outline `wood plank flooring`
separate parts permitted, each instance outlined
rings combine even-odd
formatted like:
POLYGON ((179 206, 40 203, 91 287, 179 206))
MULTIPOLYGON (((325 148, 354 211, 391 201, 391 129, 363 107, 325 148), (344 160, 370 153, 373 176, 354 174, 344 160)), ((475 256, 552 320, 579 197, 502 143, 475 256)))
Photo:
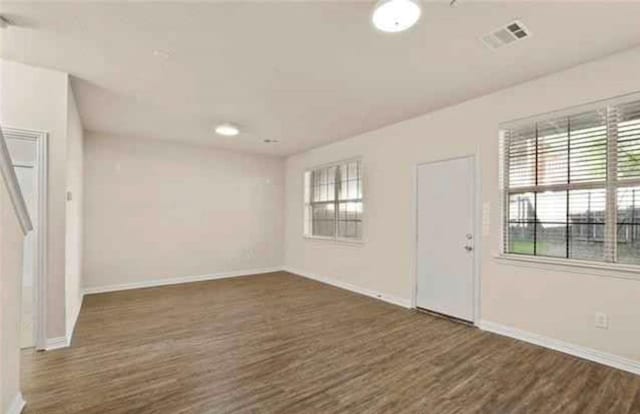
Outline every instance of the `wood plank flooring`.
POLYGON ((515 414, 519 413, 564 414, 640 413, 640 377, 556 352, 392 305, 282 272, 272 274, 86 296, 71 348, 46 352, 23 351, 23 393, 27 401, 26 414, 157 413, 466 413, 515 414))

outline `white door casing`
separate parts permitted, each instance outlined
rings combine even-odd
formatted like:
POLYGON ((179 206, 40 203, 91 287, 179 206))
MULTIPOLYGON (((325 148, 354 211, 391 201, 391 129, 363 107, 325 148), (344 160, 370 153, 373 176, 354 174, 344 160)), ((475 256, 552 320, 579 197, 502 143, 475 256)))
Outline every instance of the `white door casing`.
MULTIPOLYGON (((33 225, 33 229, 25 240, 25 244, 29 242, 33 249, 30 253, 25 245, 25 261, 30 254, 33 259, 31 270, 25 263, 25 268, 30 274, 23 278, 26 286, 32 285, 33 298, 31 312, 32 312, 33 332, 32 344, 38 349, 45 349, 47 340, 46 336, 47 292, 46 286, 48 247, 47 236, 48 222, 47 218, 48 204, 48 136, 46 132, 4 127, 2 130, 22 192, 23 184, 26 192, 31 192, 29 186, 33 186, 32 197, 25 197, 25 202, 33 225)), ((24 292, 30 297, 29 292, 24 292)))

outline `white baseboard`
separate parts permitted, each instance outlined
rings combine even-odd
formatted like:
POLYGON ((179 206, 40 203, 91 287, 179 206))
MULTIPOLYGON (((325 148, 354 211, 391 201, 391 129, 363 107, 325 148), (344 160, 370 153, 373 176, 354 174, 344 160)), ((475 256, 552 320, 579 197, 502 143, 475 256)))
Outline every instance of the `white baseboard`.
POLYGON ((480 329, 527 342, 571 355, 639 375, 640 375, 640 361, 631 360, 623 357, 589 348, 548 337, 514 328, 489 321, 481 320, 477 325, 480 329))
POLYGON ((45 351, 49 351, 68 347, 70 344, 70 338, 66 336, 65 336, 60 337, 48 338, 47 337, 45 347, 45 351))
POLYGON ((253 269, 209 274, 193 276, 188 276, 162 279, 150 280, 138 282, 92 287, 86 287, 83 291, 85 295, 135 289, 162 286, 195 282, 220 279, 261 274, 282 271, 282 267, 272 267, 270 268, 253 269))
POLYGON ((396 305, 406 308, 411 308, 411 300, 381 293, 364 288, 348 283, 325 277, 314 274, 285 266, 283 269, 288 272, 294 274, 317 281, 357 293, 377 299, 396 305))
POLYGON ((26 403, 25 402, 21 393, 19 392, 18 392, 13 399, 8 409, 7 414, 20 414, 22 411, 26 403))
POLYGON ((67 332, 67 342, 70 344, 72 340, 75 329, 79 316, 81 310, 84 297, 84 292, 80 292, 80 295, 78 304, 76 308, 74 311, 72 324, 70 328, 67 332))
POLYGON ((74 312, 73 320, 72 324, 70 328, 67 332, 66 336, 61 337, 49 338, 46 339, 46 344, 44 350, 47 351, 55 350, 65 348, 70 346, 73 336, 79 315, 81 311, 84 295, 81 291, 79 303, 74 312))

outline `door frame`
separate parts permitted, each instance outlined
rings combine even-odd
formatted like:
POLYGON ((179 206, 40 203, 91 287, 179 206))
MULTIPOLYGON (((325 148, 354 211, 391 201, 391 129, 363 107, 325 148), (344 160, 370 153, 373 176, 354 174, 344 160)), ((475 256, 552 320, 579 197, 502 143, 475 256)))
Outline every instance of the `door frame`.
POLYGON ((471 159, 473 175, 471 182, 473 189, 472 201, 473 239, 473 249, 474 254, 472 267, 473 309, 473 324, 477 326, 481 319, 481 288, 480 265, 482 230, 480 221, 481 217, 479 208, 481 204, 481 195, 480 182, 481 172, 477 154, 473 153, 422 162, 418 162, 413 169, 412 173, 413 185, 411 208, 412 248, 412 262, 411 309, 417 309, 418 271, 418 217, 419 213, 418 198, 419 189, 418 172, 420 166, 463 159, 471 159))
POLYGON ((48 250, 48 160, 48 132, 4 127, 2 129, 5 139, 14 139, 35 142, 36 148, 36 158, 38 197, 37 203, 38 219, 34 226, 36 245, 34 256, 34 331, 35 349, 40 350, 46 349, 47 335, 47 300, 48 250))

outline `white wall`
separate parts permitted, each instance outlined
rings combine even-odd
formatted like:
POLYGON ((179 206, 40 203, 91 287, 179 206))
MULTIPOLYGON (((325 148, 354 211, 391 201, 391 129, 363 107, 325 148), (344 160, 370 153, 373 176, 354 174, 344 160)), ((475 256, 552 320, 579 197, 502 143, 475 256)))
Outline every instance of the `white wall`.
POLYGON ((107 136, 88 132, 85 136, 85 187, 84 286, 89 288, 146 282, 152 280, 267 268, 282 265, 283 231, 284 161, 279 158, 243 154, 209 148, 145 139, 107 136))
POLYGON ((71 197, 66 200, 65 265, 65 286, 66 330, 67 338, 71 336, 82 302, 81 286, 82 272, 83 198, 83 130, 74 95, 70 84, 68 84, 67 95, 67 144, 66 171, 67 191, 71 197))
POLYGON ((503 263, 493 258, 499 252, 500 218, 498 177, 498 123, 640 90, 640 47, 619 54, 387 127, 291 157, 286 161, 286 208, 285 263, 291 270, 315 274, 409 302, 412 290, 414 250, 413 207, 414 172, 417 163, 476 153, 480 164, 481 205, 487 203, 490 208, 488 231, 479 235, 481 279, 481 319, 640 361, 640 306, 640 278, 634 280, 614 278, 611 272, 568 271, 503 263), (357 156, 362 156, 365 173, 366 242, 362 246, 303 239, 303 171, 308 167, 357 156), (609 330, 596 329, 593 323, 595 311, 607 312, 610 318, 609 330))
POLYGON ((5 60, 0 60, 2 92, 0 98, 0 123, 5 127, 44 131, 49 133, 49 190, 48 241, 49 251, 47 269, 47 338, 53 338, 65 336, 65 205, 67 141, 67 107, 68 75, 61 72, 39 68, 5 60))
POLYGON ((8 413, 10 408, 18 401, 20 390, 20 319, 21 309, 20 305, 22 272, 23 234, 19 222, 8 193, 4 179, 0 175, 0 413, 8 413))

